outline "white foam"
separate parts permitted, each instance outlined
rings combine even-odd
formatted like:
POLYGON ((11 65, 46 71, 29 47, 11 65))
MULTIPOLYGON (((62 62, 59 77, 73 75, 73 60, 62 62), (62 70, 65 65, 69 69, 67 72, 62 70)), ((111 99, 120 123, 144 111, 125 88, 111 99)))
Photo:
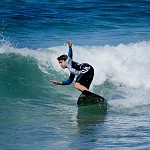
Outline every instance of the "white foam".
POLYGON ((139 42, 141 43, 137 43, 126 45, 121 44, 115 47, 111 46, 97 47, 75 47, 74 49, 75 56, 75 60, 88 62, 93 65, 95 69, 95 73, 94 84, 98 85, 103 83, 107 78, 110 78, 112 82, 117 82, 122 83, 128 86, 135 87, 142 87, 140 86, 146 87, 150 87, 150 80, 149 76, 150 70, 150 43, 148 42, 139 42), (77 52, 76 54, 75 52, 76 50, 77 52))
POLYGON ((124 109, 132 109, 136 107, 138 107, 150 105, 150 100, 149 95, 150 97, 149 90, 150 89, 144 88, 146 89, 136 88, 137 89, 130 88, 126 89, 128 88, 125 89, 125 94, 126 94, 124 98, 122 99, 113 100, 109 100, 108 103, 110 107, 110 109, 117 111, 124 111, 124 109))

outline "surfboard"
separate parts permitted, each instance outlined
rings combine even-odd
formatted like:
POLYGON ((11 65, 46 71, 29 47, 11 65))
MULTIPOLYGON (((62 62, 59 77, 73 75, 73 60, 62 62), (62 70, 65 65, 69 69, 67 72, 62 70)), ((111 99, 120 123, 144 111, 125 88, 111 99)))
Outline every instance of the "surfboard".
POLYGON ((80 106, 95 105, 98 104, 106 106, 107 104, 107 100, 101 96, 100 96, 96 94, 85 90, 85 91, 82 92, 78 99, 77 104, 80 108, 80 106))

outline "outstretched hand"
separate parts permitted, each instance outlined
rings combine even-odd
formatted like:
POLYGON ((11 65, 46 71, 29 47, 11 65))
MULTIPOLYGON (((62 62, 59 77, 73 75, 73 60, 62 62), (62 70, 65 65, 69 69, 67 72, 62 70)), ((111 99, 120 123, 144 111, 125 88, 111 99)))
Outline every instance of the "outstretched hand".
POLYGON ((62 82, 61 82, 54 80, 50 80, 50 82, 54 83, 56 85, 62 85, 62 82))
POLYGON ((72 43, 67 39, 66 41, 70 49, 71 47, 72 49, 72 43))

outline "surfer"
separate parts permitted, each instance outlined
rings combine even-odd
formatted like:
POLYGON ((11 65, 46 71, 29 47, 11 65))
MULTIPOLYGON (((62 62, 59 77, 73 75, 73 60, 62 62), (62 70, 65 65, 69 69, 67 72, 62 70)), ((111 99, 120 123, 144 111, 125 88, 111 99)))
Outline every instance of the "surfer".
POLYGON ((59 63, 62 68, 63 69, 68 68, 69 72, 70 70, 70 75, 68 79, 64 81, 60 82, 55 80, 51 80, 51 82, 57 85, 70 85, 73 81, 76 76, 76 78, 74 86, 75 88, 82 92, 82 91, 86 90, 89 91, 89 88, 93 79, 94 75, 94 70, 92 66, 87 63, 84 63, 80 64, 74 61, 73 60, 72 43, 68 40, 66 41, 69 47, 68 55, 62 55, 57 58, 57 59, 59 63))

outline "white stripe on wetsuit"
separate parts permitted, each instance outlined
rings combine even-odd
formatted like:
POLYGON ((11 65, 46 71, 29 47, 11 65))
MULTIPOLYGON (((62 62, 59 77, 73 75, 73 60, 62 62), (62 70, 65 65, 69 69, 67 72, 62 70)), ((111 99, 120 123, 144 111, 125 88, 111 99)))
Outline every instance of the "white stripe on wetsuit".
POLYGON ((81 72, 81 70, 79 71, 72 67, 72 60, 69 56, 67 60, 66 59, 66 64, 69 71, 75 75, 79 75, 81 72))

